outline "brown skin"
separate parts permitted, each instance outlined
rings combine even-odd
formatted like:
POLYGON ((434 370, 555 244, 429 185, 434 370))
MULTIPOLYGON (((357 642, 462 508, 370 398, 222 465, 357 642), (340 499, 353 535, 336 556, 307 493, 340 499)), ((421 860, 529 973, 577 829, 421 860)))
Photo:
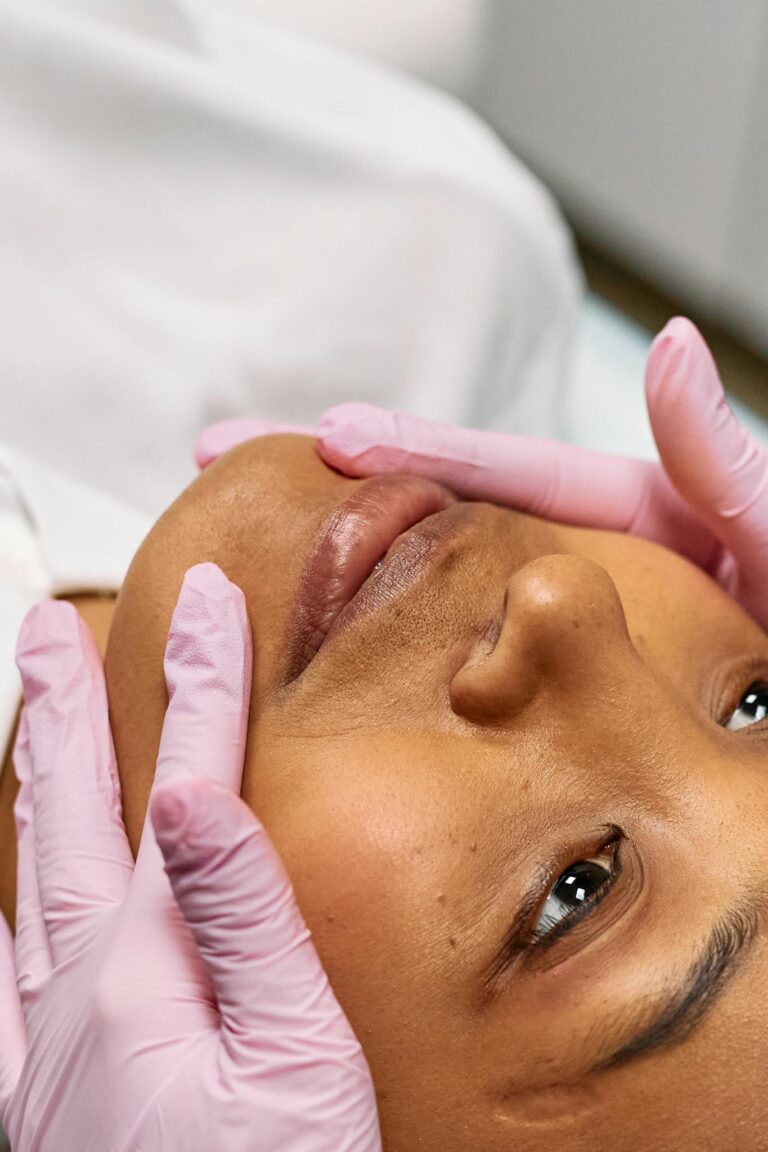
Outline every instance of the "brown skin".
POLYGON ((267 827, 283 857, 335 989, 364 1046, 376 1084, 386 1152, 587 1152, 758 1151, 768 1148, 768 1102, 762 1089, 768 1052, 765 1003, 768 957, 762 934, 710 1013, 681 1045, 656 1050, 621 1068, 587 1073, 607 1052, 625 1010, 647 1016, 657 994, 683 977, 723 911, 766 885, 768 854, 768 724, 735 734, 720 727, 751 682, 768 676, 768 639, 702 574, 665 550, 629 538, 556 526, 485 505, 473 505, 459 535, 441 545, 430 570, 388 609, 329 641, 300 679, 285 687, 286 642, 300 572, 323 520, 359 485, 324 468, 307 440, 279 436, 242 446, 211 467, 161 519, 138 554, 121 594, 109 641, 107 675, 129 835, 135 849, 146 806, 166 700, 162 669, 165 636, 184 571, 201 560, 214 560, 244 590, 254 634, 254 684, 244 795, 267 827), (488 974, 521 899, 545 861, 552 884, 567 865, 602 851, 610 827, 622 829, 621 876, 601 904, 548 950, 529 948, 489 992, 488 974))

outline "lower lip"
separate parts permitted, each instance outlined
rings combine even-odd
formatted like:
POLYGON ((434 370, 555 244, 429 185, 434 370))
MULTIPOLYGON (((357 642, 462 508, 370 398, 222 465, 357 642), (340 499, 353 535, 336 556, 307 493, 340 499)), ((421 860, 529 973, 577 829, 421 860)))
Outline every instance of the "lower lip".
MULTIPOLYGON (((392 560, 403 570, 401 537, 416 525, 457 504, 457 498, 442 486, 416 477, 402 476, 381 476, 367 481, 331 515, 321 529, 300 581, 297 607, 294 620, 289 679, 294 679, 302 673, 333 631, 334 635, 360 614, 348 612, 353 600, 372 601, 369 592, 379 589, 384 592, 389 583, 392 560), (383 558, 382 569, 372 574, 373 567, 383 558), (365 595, 361 599, 360 590, 364 586, 365 595)), ((411 546, 410 566, 416 575, 419 548, 411 546)))

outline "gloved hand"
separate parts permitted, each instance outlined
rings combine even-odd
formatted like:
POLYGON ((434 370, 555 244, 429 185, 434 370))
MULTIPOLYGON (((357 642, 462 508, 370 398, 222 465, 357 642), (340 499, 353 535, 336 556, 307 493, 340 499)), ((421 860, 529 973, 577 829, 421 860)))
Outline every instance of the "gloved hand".
POLYGON ((647 404, 662 466, 557 442, 454 427, 357 403, 341 404, 325 412, 317 430, 281 427, 262 421, 230 421, 207 430, 200 439, 197 458, 206 462, 246 439, 271 432, 293 430, 317 436, 317 450, 326 463, 349 476, 360 477, 389 472, 409 472, 442 482, 467 499, 489 500, 558 521, 632 533, 672 547, 707 570, 761 622, 768 625, 768 604, 763 589, 768 570, 768 455, 740 424, 727 404, 712 356, 696 327, 684 318, 676 318, 658 335, 651 348, 646 371, 647 404))
POLYGON ((204 469, 231 448, 248 440, 271 434, 286 433, 315 436, 315 429, 307 426, 288 423, 279 423, 253 418, 241 418, 222 421, 206 427, 197 439, 194 451, 195 460, 200 470, 204 469))
POLYGON ((662 543, 685 555, 711 573, 761 624, 768 625, 768 454, 740 424, 727 404, 711 353, 696 327, 683 317, 672 320, 652 343, 646 370, 646 400, 662 465, 590 451, 572 445, 445 426, 359 404, 344 404, 328 410, 317 431, 317 448, 325 462, 352 477, 388 472, 409 472, 442 482, 466 498, 492 500, 557 521, 632 533, 662 543))
POLYGON ((0 1119, 16 1152, 202 1152, 378 1152, 380 1146, 374 1094, 364 1056, 327 982, 279 860, 255 817, 239 799, 250 689, 250 635, 242 595, 214 565, 201 565, 187 573, 174 616, 164 660, 169 698, 151 803, 135 867, 124 830, 102 669, 93 640, 72 606, 48 602, 31 611, 22 629, 17 653, 27 701, 15 754, 18 774, 19 892, 16 946, 17 994, 8 932, 0 932, 0 1119))

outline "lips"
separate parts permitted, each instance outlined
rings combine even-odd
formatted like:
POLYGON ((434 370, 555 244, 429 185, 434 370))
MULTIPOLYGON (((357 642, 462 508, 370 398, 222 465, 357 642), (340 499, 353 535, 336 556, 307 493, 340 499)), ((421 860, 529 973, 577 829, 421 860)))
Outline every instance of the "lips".
POLYGON ((415 526, 457 504, 457 497, 436 483, 410 476, 382 476, 368 480, 330 516, 321 529, 301 577, 292 633, 289 679, 294 679, 306 669, 332 631, 338 633, 342 614, 348 623, 359 614, 347 610, 363 588, 375 583, 381 596, 366 595, 367 608, 373 608, 375 600, 386 596, 387 588, 392 585, 392 574, 387 572, 391 560, 397 563, 396 581, 402 586, 403 576, 416 574, 434 531, 425 533, 423 541, 415 540, 412 547, 399 547, 390 553, 397 539, 415 526), (382 568, 369 579, 379 561, 384 561, 382 568))

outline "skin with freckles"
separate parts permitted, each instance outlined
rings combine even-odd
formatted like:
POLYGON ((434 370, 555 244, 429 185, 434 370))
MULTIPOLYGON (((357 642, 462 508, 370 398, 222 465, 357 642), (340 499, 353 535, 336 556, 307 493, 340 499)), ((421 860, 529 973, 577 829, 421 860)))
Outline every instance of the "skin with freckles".
POLYGON ((328 470, 302 437, 272 437, 242 445, 211 466, 160 520, 135 559, 114 614, 106 667, 127 827, 135 849, 148 797, 166 701, 162 665, 165 638, 184 570, 202 560, 213 560, 244 590, 254 634, 254 680, 244 793, 283 856, 332 984, 365 1049, 376 1085, 387 1152, 538 1152, 768 1150, 765 899, 768 888, 768 723, 725 730, 750 686, 768 678, 768 639, 705 575, 670 553, 636 539, 554 525, 485 504, 453 505, 417 579, 393 585, 383 605, 332 636, 298 677, 288 658, 301 571, 324 522, 361 484, 328 470), (554 920, 541 916, 552 890, 585 877, 589 898, 554 920))

